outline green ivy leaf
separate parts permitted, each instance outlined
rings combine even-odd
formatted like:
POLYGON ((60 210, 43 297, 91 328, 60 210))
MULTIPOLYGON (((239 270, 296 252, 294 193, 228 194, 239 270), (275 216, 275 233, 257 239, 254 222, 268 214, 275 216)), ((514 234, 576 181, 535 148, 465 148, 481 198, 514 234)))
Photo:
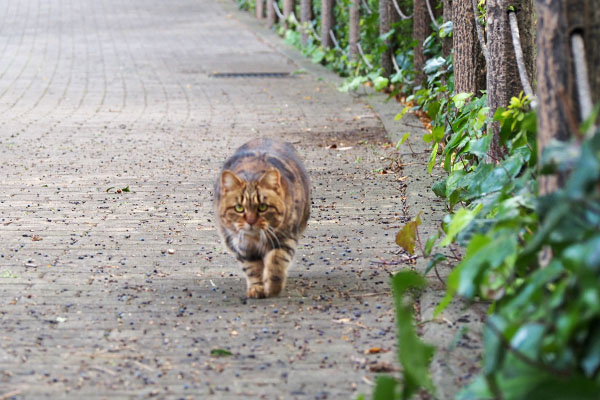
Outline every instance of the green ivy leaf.
POLYGON ((438 113, 440 110, 441 106, 440 102, 436 101, 432 101, 429 105, 427 109, 427 114, 433 121, 437 117, 438 113))
POLYGON ((424 256, 428 256, 430 254, 433 247, 435 243, 440 236, 440 232, 438 231, 437 233, 429 237, 426 243, 424 251, 424 256))
POLYGON ((432 131, 432 135, 433 139, 436 143, 441 142, 444 137, 445 129, 445 127, 443 126, 436 126, 432 131))
POLYGON ((326 55, 326 52, 319 48, 312 53, 311 61, 315 64, 318 64, 322 62, 326 55))
POLYGON ((446 256, 440 253, 436 253, 429 262, 425 270, 424 269, 424 274, 428 273, 439 263, 447 260, 446 256))
POLYGON ((472 210, 465 208, 460 209, 453 215, 450 223, 447 229, 446 236, 441 243, 442 246, 446 246, 453 242, 455 236, 468 225, 472 221, 482 208, 482 204, 479 204, 472 210))
POLYGON ((434 392, 434 387, 428 369, 435 350, 433 346, 423 343, 416 333, 413 320, 413 313, 412 308, 404 304, 404 299, 406 292, 409 288, 415 288, 420 289, 426 286, 426 280, 420 275, 412 271, 403 271, 395 274, 392 278, 392 286, 396 309, 396 318, 398 342, 398 358, 403 368, 404 384, 402 395, 402 399, 408 399, 420 389, 418 388, 424 388, 430 392, 434 392))
POLYGON ((431 189, 438 197, 443 198, 446 196, 447 179, 443 179, 434 183, 431 188, 431 189))
POLYGON ((457 109, 460 110, 464 107, 466 100, 471 97, 474 93, 466 93, 462 92, 464 93, 459 93, 452 97, 452 101, 453 101, 457 109))
POLYGON ((410 109, 409 107, 404 107, 401 112, 395 115, 394 119, 395 121, 399 121, 410 109))
POLYGON ((506 328, 506 321, 498 315, 491 315, 485 323, 483 331, 483 337, 484 349, 482 366, 484 375, 491 375, 500 367, 505 355, 505 350, 503 346, 502 338, 503 332, 506 328))
POLYGON ((373 83, 375 90, 380 91, 384 89, 388 86, 389 80, 386 78, 381 76, 377 76, 373 81, 373 83))
POLYGON ((434 166, 435 164, 437 154, 438 146, 440 144, 436 143, 433 146, 428 164, 427 165, 427 170, 429 174, 431 174, 434 166))
POLYGON ((409 138, 410 134, 408 132, 404 134, 401 139, 397 142, 396 146, 396 150, 398 150, 403 143, 409 138))
POLYGON ((397 390, 400 386, 400 382, 396 379, 392 377, 383 375, 377 377, 373 393, 372 400, 392 400, 398 398, 397 394, 397 390))

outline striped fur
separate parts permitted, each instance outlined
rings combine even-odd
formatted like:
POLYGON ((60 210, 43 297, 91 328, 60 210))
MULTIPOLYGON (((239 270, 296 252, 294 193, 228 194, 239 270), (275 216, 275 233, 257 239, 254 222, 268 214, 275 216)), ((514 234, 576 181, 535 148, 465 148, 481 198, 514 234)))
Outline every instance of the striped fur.
POLYGON ((255 139, 242 146, 225 163, 216 184, 215 191, 215 212, 217 216, 217 227, 226 245, 235 255, 247 277, 247 296, 254 298, 276 296, 282 291, 285 285, 287 271, 291 263, 299 238, 306 226, 310 210, 310 188, 308 176, 292 145, 281 141, 269 139, 255 139))

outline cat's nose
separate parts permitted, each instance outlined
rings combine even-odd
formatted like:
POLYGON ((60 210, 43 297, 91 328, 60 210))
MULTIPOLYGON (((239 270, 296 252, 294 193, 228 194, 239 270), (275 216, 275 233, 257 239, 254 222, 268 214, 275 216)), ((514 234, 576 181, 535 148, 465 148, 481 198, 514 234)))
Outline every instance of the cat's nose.
POLYGON ((246 222, 251 226, 255 224, 257 220, 257 214, 255 213, 246 213, 245 218, 246 222))

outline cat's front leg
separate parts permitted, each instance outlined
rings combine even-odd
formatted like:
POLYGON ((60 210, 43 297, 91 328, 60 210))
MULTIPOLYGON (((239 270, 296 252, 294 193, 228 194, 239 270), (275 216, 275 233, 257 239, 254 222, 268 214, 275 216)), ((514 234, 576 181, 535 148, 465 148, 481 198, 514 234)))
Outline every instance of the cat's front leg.
POLYGON ((247 281, 247 297, 252 298, 265 298, 265 290, 263 282, 263 273, 264 267, 263 260, 256 260, 254 261, 242 261, 242 269, 246 275, 247 281))
POLYGON ((285 286, 286 280, 287 270, 291 263, 294 251, 295 244, 294 242, 294 247, 288 246, 271 250, 265 257, 264 262, 264 266, 263 278, 265 293, 266 297, 277 296, 282 291, 285 286))

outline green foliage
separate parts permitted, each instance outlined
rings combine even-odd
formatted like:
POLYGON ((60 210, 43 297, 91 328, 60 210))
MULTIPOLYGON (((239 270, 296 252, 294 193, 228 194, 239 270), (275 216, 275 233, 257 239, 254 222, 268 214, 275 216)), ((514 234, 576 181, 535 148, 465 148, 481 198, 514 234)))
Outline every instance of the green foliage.
MULTIPOLYGON (((388 90, 391 96, 402 94, 415 106, 405 107, 395 118, 400 119, 407 112, 419 110, 431 117, 433 130, 423 138, 431 147, 427 168, 430 173, 439 165, 448 175, 432 187, 433 192, 447 202, 449 213, 444 219, 441 230, 422 244, 418 234, 419 218, 406 224, 396 237, 397 244, 413 255, 417 247, 429 261, 425 273, 454 257, 437 252, 437 248, 464 247, 464 254, 447 278, 447 294, 435 311, 439 314, 457 295, 469 300, 489 301, 491 305, 484 329, 484 348, 481 374, 459 395, 459 399, 596 399, 600 389, 600 202, 600 131, 590 139, 548 145, 540 159, 536 143, 536 114, 529 109, 529 99, 521 94, 490 117, 485 94, 479 97, 469 93, 454 93, 452 58, 441 56, 441 40, 452 35, 452 23, 441 24, 423 44, 428 59, 423 70, 427 78, 421 87, 414 87, 412 20, 400 20, 384 35, 379 34, 378 0, 361 1, 360 24, 360 41, 364 55, 351 62, 349 58, 348 15, 350 0, 339 0, 334 8, 336 25, 332 28, 338 43, 333 49, 323 49, 320 42, 321 1, 312 1, 314 20, 303 27, 293 18, 275 29, 315 63, 323 64, 347 79, 339 90, 355 90, 366 83, 378 90, 388 90), (500 138, 507 155, 498 161, 489 155, 491 137, 487 129, 494 120, 500 123, 500 138), (538 196, 537 182, 543 174, 557 174, 564 185, 554 193, 538 196), (387 40, 391 41, 398 69, 388 78, 383 76, 380 60, 387 40), (307 44, 302 43, 301 32, 305 28, 309 32, 307 44)), ((423 287, 425 281, 414 272, 399 272, 392 279, 398 326, 398 358, 403 368, 403 380, 385 376, 378 377, 373 395, 375 400, 406 399, 422 388, 430 392, 434 389, 427 371, 434 349, 419 340, 414 328, 411 309, 403 302, 409 287, 423 287)), ((476 19, 484 27, 486 18, 485 0, 477 1, 476 19)), ((250 9, 254 1, 238 0, 241 8, 250 9)), ((398 143, 397 148, 409 138, 407 133, 398 143)), ((581 132, 593 129, 590 121, 581 132)))
POLYGON ((255 9, 255 0, 236 0, 238 5, 238 8, 241 10, 253 12, 255 9))
MULTIPOLYGON (((600 133, 583 143, 555 143, 543 154, 541 172, 560 173, 566 180, 564 188, 538 198, 536 180, 538 175, 535 133, 535 113, 527 111, 528 101, 525 97, 513 98, 509 107, 497 111, 493 118, 501 123, 501 138, 509 154, 502 160, 488 161, 489 138, 484 129, 490 121, 484 98, 474 98, 466 102, 470 94, 458 94, 439 109, 449 130, 443 140, 432 134, 430 141, 446 145, 442 153, 448 177, 434 186, 435 193, 446 198, 451 208, 460 203, 463 207, 445 218, 443 228, 446 235, 441 245, 455 243, 466 246, 466 253, 447 279, 447 295, 438 306, 436 313, 442 312, 456 294, 468 299, 484 299, 493 301, 484 332, 483 375, 462 392, 461 399, 493 399, 566 398, 567 385, 578 384, 577 392, 571 392, 568 398, 593 399, 600 390, 600 301, 600 143, 600 133), (548 261, 540 263, 545 253, 548 261)), ((440 262, 433 256, 432 263, 440 262)))
POLYGON ((426 284, 426 280, 416 272, 410 271, 401 271, 394 275, 391 283, 395 302, 398 343, 398 359, 403 368, 403 380, 387 376, 378 376, 373 394, 373 400, 409 399, 422 388, 430 392, 434 392, 434 387, 429 374, 428 368, 434 353, 433 346, 423 343, 417 335, 414 325, 413 311, 411 306, 405 304, 405 298, 409 289, 422 289, 426 284))

